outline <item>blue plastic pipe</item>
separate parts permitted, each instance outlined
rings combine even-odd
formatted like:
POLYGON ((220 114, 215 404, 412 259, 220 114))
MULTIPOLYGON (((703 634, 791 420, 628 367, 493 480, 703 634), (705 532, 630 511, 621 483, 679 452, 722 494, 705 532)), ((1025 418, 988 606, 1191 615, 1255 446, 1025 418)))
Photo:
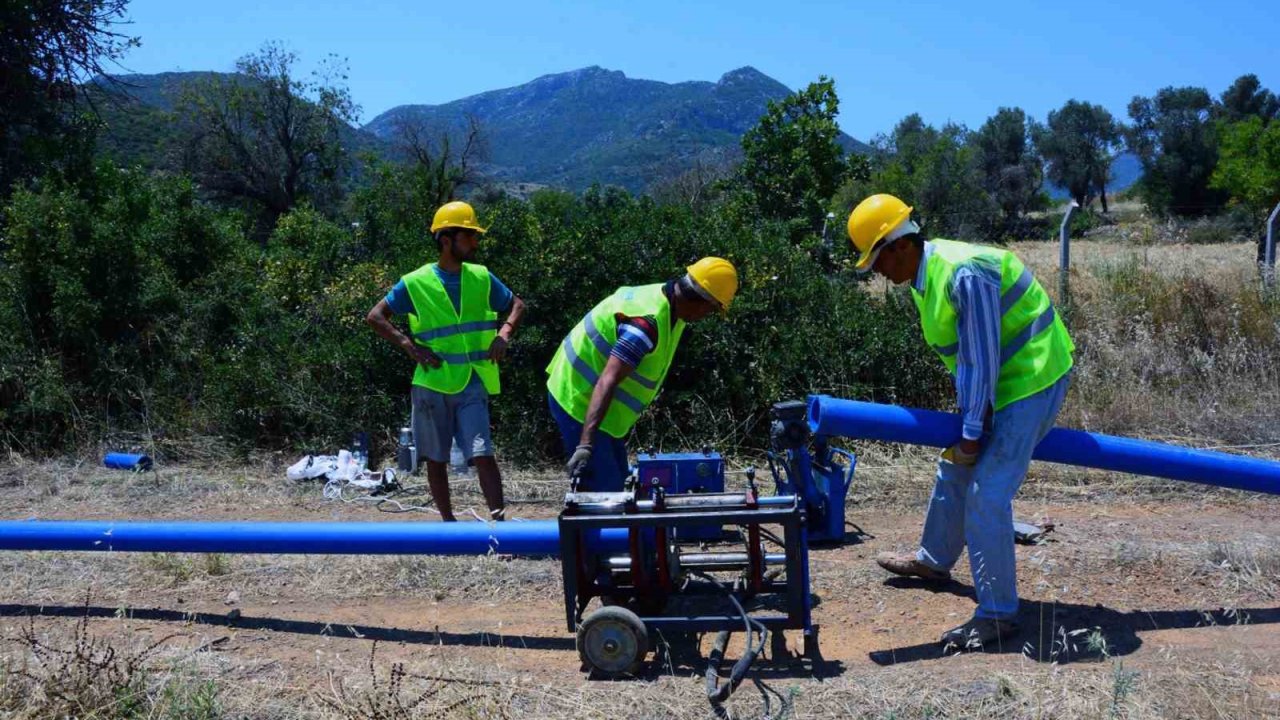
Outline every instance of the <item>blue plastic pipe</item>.
MULTIPOLYGON (((491 552, 514 555, 559 555, 559 528, 556 520, 493 523, 475 522, 442 523, 438 522, 163 522, 51 521, 28 520, 24 521, 0 521, 0 550, 62 550, 89 551, 302 554, 379 554, 482 555, 491 552)), ((627 531, 619 528, 602 530, 599 542, 590 542, 598 552, 628 552, 627 531)))
MULTIPOLYGON (((1280 495, 1280 463, 1218 452, 1188 449, 1166 444, 1074 430, 1056 428, 1049 433, 1033 452, 1033 459, 1280 495)), ((961 439, 961 417, 955 414, 848 400, 818 395, 809 397, 808 416, 810 429, 816 434, 941 447, 947 447, 961 439)))
POLYGON ((104 466, 109 468, 136 471, 148 471, 152 469, 153 463, 152 459, 148 456, 144 454, 116 453, 108 453, 104 458, 104 466))

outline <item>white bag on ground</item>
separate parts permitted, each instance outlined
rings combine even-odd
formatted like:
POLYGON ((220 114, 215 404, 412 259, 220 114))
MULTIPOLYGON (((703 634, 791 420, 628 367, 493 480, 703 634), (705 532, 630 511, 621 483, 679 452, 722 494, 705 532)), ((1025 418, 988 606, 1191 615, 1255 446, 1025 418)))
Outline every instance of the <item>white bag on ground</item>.
POLYGON ((304 457, 287 469, 286 475, 289 480, 296 481, 304 481, 328 476, 339 468, 337 456, 313 456, 309 455, 304 457))

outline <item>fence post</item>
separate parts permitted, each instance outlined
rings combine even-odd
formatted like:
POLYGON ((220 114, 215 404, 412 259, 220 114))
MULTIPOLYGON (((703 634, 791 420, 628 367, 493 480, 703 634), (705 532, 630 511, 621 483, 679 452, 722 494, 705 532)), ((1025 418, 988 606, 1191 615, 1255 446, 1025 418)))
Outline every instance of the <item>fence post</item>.
POLYGON ((1273 284, 1275 273, 1276 251, 1275 243, 1276 239, 1275 229, 1277 218, 1280 214, 1280 203, 1278 203, 1268 217, 1264 250, 1264 255, 1262 272, 1265 283, 1269 286, 1273 284))
POLYGON ((1069 276, 1070 254, 1069 244, 1070 226, 1070 220, 1078 205, 1075 200, 1071 200, 1060 226, 1060 262, 1059 285, 1059 303, 1064 307, 1069 304, 1069 276))

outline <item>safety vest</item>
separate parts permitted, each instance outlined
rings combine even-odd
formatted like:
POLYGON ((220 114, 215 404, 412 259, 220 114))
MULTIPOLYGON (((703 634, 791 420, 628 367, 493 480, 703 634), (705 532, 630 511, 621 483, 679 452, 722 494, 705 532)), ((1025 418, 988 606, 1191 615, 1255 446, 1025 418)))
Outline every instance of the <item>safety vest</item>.
POLYGON ((924 339, 935 350, 951 373, 955 375, 958 350, 957 314, 951 300, 951 281, 956 268, 969 261, 983 262, 999 268, 1001 279, 1000 370, 996 385, 995 411, 1050 387, 1071 369, 1075 347, 1062 320, 1057 314, 1047 293, 1013 253, 999 249, 946 240, 933 240, 925 271, 925 290, 923 294, 912 288, 912 295, 920 312, 924 339))
POLYGON ((488 351, 499 327, 496 313, 490 307, 490 273, 484 266, 464 262, 462 266, 459 309, 456 310, 432 264, 428 264, 404 276, 403 280, 412 300, 414 311, 408 317, 411 336, 414 343, 432 350, 442 361, 439 368, 428 368, 417 364, 412 384, 447 394, 454 394, 463 390, 469 382, 473 371, 479 376, 488 393, 493 396, 500 392, 499 370, 496 364, 488 359, 488 351))
POLYGON ((652 316, 658 327, 658 340, 655 347, 617 388, 599 429, 616 438, 624 438, 642 412, 653 400, 665 379, 685 326, 681 320, 672 321, 672 309, 661 284, 633 287, 623 287, 594 307, 566 336, 547 368, 549 392, 565 412, 581 423, 585 423, 588 406, 596 383, 604 369, 617 338, 617 326, 620 317, 652 316))

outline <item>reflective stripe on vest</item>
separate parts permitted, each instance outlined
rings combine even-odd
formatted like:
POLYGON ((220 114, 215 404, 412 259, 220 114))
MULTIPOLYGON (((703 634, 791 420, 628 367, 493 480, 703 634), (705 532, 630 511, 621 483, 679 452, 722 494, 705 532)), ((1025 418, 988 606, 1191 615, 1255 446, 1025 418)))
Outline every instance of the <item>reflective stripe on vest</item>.
POLYGON ((410 334, 415 344, 429 349, 442 361, 439 368, 415 367, 413 384, 443 393, 453 394, 465 389, 473 374, 479 377, 490 395, 500 393, 500 379, 497 365, 488 359, 488 350, 500 326, 496 313, 490 307, 490 274, 486 267, 465 262, 462 267, 459 303, 456 309, 431 263, 403 277, 414 306, 414 313, 409 316, 410 334))
POLYGON ((956 268, 965 263, 980 262, 998 270, 1001 278, 1000 371, 996 384, 996 410, 1048 388, 1072 368, 1074 346, 1067 331, 1044 290, 1016 256, 1004 250, 945 240, 934 240, 925 270, 925 293, 912 289, 912 295, 921 313, 921 321, 926 341, 954 374, 959 351, 957 315, 950 298, 952 279, 956 268))
MULTIPOLYGON (((1001 293, 1001 316, 1007 313, 1022 297, 1035 280, 1029 270, 1024 268, 1013 286, 1001 293)), ((935 351, 944 356, 954 355, 958 352, 959 342, 943 346, 932 346, 935 351)), ((1017 348, 1008 354, 1009 357, 1035 334, 1044 329, 1047 325, 1040 324, 1041 320, 1037 318, 1032 325, 1040 328, 1022 338, 1021 342, 1017 343, 1017 348)), ((1047 318, 1050 324, 1054 316, 1051 306, 1042 316, 1047 318)))
POLYGON ((638 366, 615 387, 613 399, 599 428, 612 437, 623 438, 656 395, 665 378, 684 328, 683 321, 672 322, 671 309, 660 283, 646 286, 621 288, 593 308, 565 337, 548 367, 548 391, 564 411, 579 422, 584 422, 591 396, 616 342, 618 317, 653 317, 658 327, 658 340, 653 350, 645 355, 638 366))

